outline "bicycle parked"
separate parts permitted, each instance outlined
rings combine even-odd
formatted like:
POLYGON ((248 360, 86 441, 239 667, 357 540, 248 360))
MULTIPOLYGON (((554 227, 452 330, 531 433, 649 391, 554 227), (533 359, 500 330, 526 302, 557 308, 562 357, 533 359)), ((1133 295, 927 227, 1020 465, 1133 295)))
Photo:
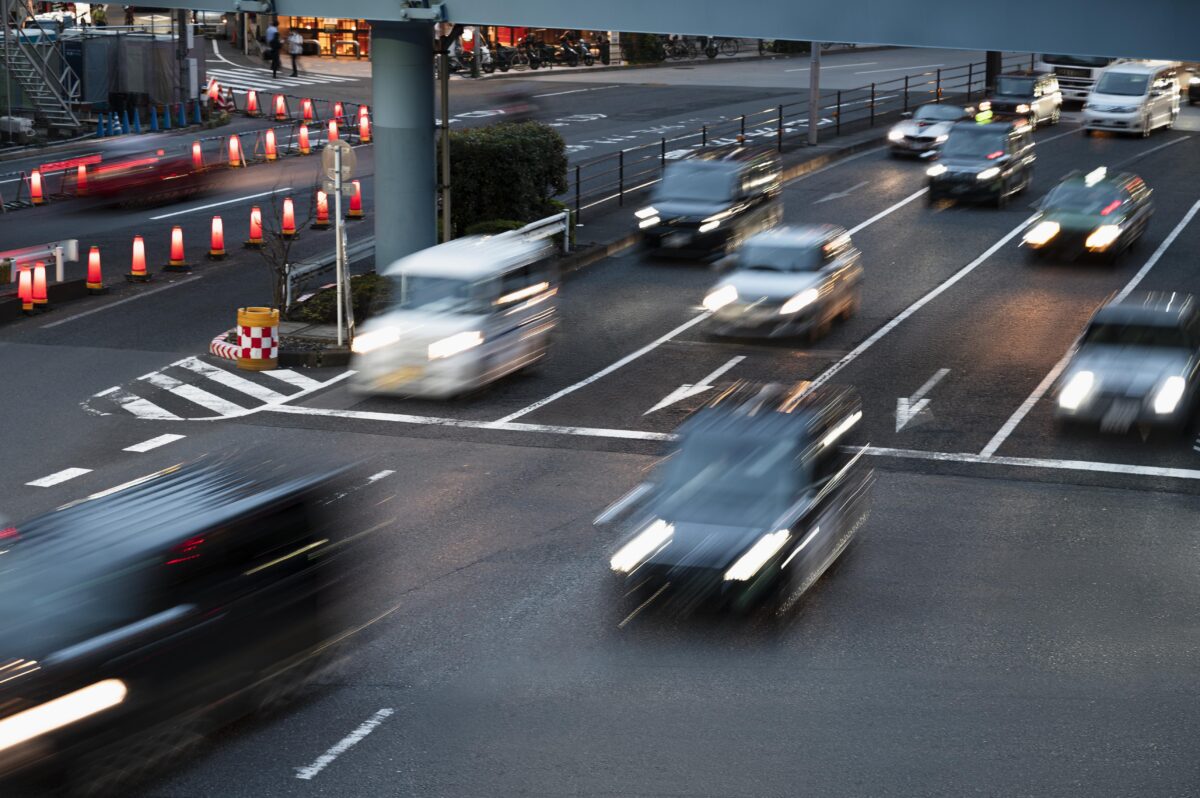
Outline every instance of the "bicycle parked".
POLYGON ((730 38, 714 37, 709 39, 705 44, 704 51, 707 57, 711 59, 715 58, 719 55, 723 55, 729 57, 735 57, 740 51, 740 45, 738 39, 730 38))

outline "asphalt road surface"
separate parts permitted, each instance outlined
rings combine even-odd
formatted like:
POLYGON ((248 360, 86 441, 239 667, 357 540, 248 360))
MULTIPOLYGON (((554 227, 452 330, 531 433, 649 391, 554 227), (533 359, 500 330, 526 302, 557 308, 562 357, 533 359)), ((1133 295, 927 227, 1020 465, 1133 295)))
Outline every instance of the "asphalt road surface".
POLYGON ((257 284, 249 269, 224 268, 183 280, 153 297, 79 316, 23 322, 0 329, 5 425, 2 511, 19 518, 201 456, 244 450, 312 463, 360 461, 360 486, 344 509, 347 529, 370 531, 372 557, 358 579, 363 643, 341 674, 285 714, 240 723, 223 733, 185 767, 145 789, 151 796, 600 795, 1182 795, 1196 792, 1200 550, 1194 519, 1200 503, 1195 436, 1060 434, 1051 424, 1043 383, 1097 305, 1123 286, 1200 293, 1195 254, 1200 246, 1200 138, 1184 129, 1136 138, 1084 137, 1070 120, 1039 132, 1032 202, 1068 171, 1106 165, 1138 172, 1154 190, 1157 211, 1145 239, 1116 266, 1029 264, 1016 243, 1031 214, 1022 198, 1004 210, 926 204, 923 166, 871 150, 789 184, 783 196, 787 223, 836 222, 851 228, 867 269, 862 311, 815 346, 718 341, 707 336, 699 302, 718 275, 699 263, 646 263, 631 251, 594 265, 565 284, 558 346, 538 373, 504 381, 476 396, 446 403, 354 398, 344 386, 345 370, 307 371, 298 379, 242 374, 251 386, 214 376, 203 350, 219 317, 257 284), (828 379, 860 388, 878 477, 872 512, 855 546, 804 600, 789 626, 723 618, 672 619, 646 608, 631 618, 620 614, 605 562, 615 541, 590 521, 656 463, 671 431, 706 395, 652 409, 683 384, 695 385, 737 356, 725 377, 770 380, 828 379), (924 411, 899 427, 896 407, 942 371, 924 411))

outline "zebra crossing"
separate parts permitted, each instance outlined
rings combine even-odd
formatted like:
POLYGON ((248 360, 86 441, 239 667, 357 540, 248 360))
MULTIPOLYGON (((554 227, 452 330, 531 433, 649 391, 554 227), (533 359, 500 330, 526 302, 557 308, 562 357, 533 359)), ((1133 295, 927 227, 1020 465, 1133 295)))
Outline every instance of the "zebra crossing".
POLYGON ((322 381, 289 369, 235 372, 233 364, 219 365, 194 357, 186 357, 123 385, 110 387, 93 395, 82 403, 84 410, 96 415, 118 415, 127 413, 141 419, 166 421, 207 420, 245 416, 270 406, 283 404, 315 392, 350 376, 347 371, 322 381))
POLYGON ((235 94, 244 94, 250 90, 267 93, 313 85, 358 82, 360 78, 304 73, 293 78, 287 70, 281 71, 279 78, 272 78, 270 69, 247 67, 216 67, 209 65, 206 69, 206 75, 216 79, 222 87, 231 87, 235 94))

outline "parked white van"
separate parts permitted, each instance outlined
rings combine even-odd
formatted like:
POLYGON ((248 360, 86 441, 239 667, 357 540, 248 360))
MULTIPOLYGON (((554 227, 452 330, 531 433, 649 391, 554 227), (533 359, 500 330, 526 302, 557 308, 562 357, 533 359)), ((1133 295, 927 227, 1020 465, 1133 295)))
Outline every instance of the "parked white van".
POLYGON ((417 252, 395 262, 380 273, 389 280, 391 292, 381 313, 367 321, 354 337, 351 386, 356 393, 447 398, 465 393, 537 363, 546 355, 556 322, 556 297, 558 286, 551 240, 532 241, 504 236, 467 236, 417 252))
POLYGON ((1096 130, 1138 133, 1147 138, 1153 130, 1160 127, 1171 128, 1174 124, 1180 108, 1179 62, 1126 60, 1115 62, 1104 69, 1091 90, 1083 107, 1083 133, 1089 135, 1096 130))

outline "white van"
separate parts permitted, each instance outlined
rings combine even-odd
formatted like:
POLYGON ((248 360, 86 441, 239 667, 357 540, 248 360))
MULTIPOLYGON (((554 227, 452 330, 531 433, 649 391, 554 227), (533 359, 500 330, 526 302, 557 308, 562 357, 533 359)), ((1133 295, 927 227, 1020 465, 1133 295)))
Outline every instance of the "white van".
POLYGON ((396 261, 380 273, 389 280, 391 290, 383 311, 365 323, 354 337, 351 387, 356 393, 447 398, 471 391, 511 373, 532 366, 545 356, 557 321, 556 308, 557 281, 551 240, 530 241, 504 234, 500 236, 468 236, 426 249, 396 261))
POLYGON ((1101 72, 1083 107, 1083 133, 1088 136, 1095 130, 1139 133, 1146 138, 1156 128, 1173 126, 1180 108, 1179 63, 1162 61, 1128 61, 1116 61, 1101 72))

